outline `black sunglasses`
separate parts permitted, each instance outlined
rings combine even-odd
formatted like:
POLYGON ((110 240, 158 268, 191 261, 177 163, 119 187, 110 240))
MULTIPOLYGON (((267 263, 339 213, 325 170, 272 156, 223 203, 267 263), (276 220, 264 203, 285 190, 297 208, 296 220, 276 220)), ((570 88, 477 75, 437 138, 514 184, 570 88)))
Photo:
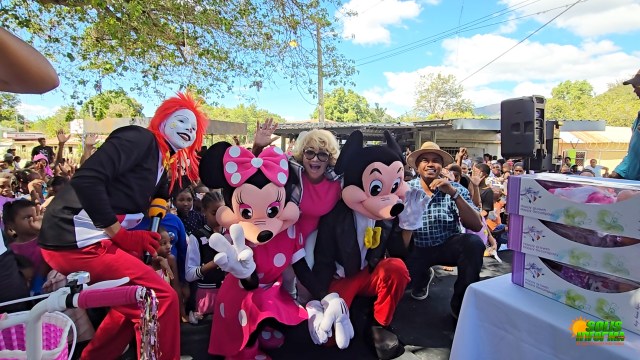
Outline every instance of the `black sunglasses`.
POLYGON ((308 149, 303 152, 304 157, 308 160, 312 160, 317 156, 318 160, 322 162, 327 162, 331 155, 325 152, 316 152, 312 149, 308 149))

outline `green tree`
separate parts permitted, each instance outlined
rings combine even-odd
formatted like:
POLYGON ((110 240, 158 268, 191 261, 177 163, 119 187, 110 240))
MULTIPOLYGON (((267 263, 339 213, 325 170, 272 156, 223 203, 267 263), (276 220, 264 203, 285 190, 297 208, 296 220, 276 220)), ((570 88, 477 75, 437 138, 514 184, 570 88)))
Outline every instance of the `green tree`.
POLYGON ((10 128, 18 129, 22 127, 25 122, 25 118, 18 112, 17 108, 20 103, 20 101, 17 95, 9 93, 0 93, 0 126, 10 128))
POLYGON ((373 114, 373 121, 376 122, 388 122, 395 121, 393 117, 387 113, 387 109, 382 107, 381 107, 379 103, 374 103, 374 107, 371 110, 373 114))
POLYGON ((608 126, 621 126, 626 127, 631 126, 636 117, 640 108, 640 103, 631 86, 616 83, 610 85, 607 91, 595 97, 593 106, 591 108, 592 114, 592 118, 597 119, 605 119, 608 126))
POLYGON ((456 82, 458 81, 454 75, 443 75, 439 73, 433 74, 421 75, 418 83, 416 87, 416 101, 414 111, 417 116, 426 117, 429 119, 442 119, 454 117, 460 117, 459 114, 466 114, 473 115, 473 105, 471 101, 463 98, 464 87, 456 82))
MULTIPOLYGON (((258 121, 263 122, 268 118, 272 118, 277 122, 284 122, 284 119, 280 115, 272 113, 264 109, 259 109, 255 104, 247 105, 241 104, 233 108, 221 107, 215 107, 208 105, 203 105, 203 111, 210 119, 237 122, 247 124, 247 134, 240 139, 242 143, 252 143, 256 128, 256 124, 258 121)), ((213 136, 213 142, 222 140, 232 142, 231 136, 213 136)))
POLYGON ((77 112, 74 106, 66 106, 59 109, 51 116, 40 119, 34 122, 32 126, 34 129, 43 132, 48 137, 55 137, 57 131, 61 129, 68 133, 70 129, 70 121, 76 118, 77 112))
POLYGON ((552 97, 547 99, 546 110, 546 119, 555 120, 595 120, 592 109, 594 102, 594 93, 592 85, 587 80, 572 81, 568 80, 562 82, 552 89, 552 97))
MULTIPOLYGON (((368 100, 351 89, 347 90, 341 87, 339 87, 325 94, 324 101, 325 115, 325 119, 340 122, 360 122, 364 123, 374 121, 375 117, 373 112, 369 107, 368 100)), ((319 112, 317 107, 311 115, 314 119, 318 118, 319 112)))
POLYGON ((341 40, 340 32, 335 28, 332 8, 340 7, 341 0, 224 0, 108 0, 7 0, 2 2, 0 21, 4 27, 17 33, 28 33, 32 42, 57 64, 62 76, 77 83, 80 92, 87 88, 100 90, 103 81, 139 77, 131 89, 141 93, 170 88, 184 88, 190 84, 205 92, 223 96, 237 86, 247 86, 259 89, 275 76, 287 78, 297 87, 307 88, 313 94, 317 74, 316 29, 321 27, 324 76, 329 84, 346 83, 355 70, 353 61, 346 59, 335 47, 341 40))
POLYGON ((108 90, 96 95, 92 97, 82 105, 81 112, 81 116, 86 117, 92 117, 98 120, 111 117, 119 118, 126 117, 138 117, 143 116, 143 106, 136 100, 128 96, 124 90, 120 89, 118 90, 108 90))

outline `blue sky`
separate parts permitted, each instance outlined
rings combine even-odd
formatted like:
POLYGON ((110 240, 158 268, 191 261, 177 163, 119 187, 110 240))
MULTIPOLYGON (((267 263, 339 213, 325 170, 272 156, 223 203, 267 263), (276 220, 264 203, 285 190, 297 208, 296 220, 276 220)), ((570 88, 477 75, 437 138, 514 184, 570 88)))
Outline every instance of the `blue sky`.
MULTIPOLYGON (((465 96, 477 106, 499 103, 502 99, 537 94, 549 96, 553 87, 564 80, 589 80, 597 94, 604 92, 608 84, 631 77, 640 67, 640 0, 583 0, 509 52, 474 75, 470 76, 573 4, 576 0, 504 0, 500 1, 478 0, 352 0, 344 3, 343 9, 331 9, 337 17, 347 9, 357 12, 357 16, 338 20, 344 39, 339 49, 348 57, 356 61, 358 73, 354 78, 355 91, 366 97, 370 104, 378 103, 396 117, 412 109, 415 99, 415 85, 421 74, 435 73, 454 74, 465 88, 465 96), (434 39, 434 35, 456 28, 460 25, 475 29, 450 33, 446 38, 434 39), (406 49, 405 45, 415 43, 416 49, 382 59, 384 55, 406 49)), ((306 120, 314 109, 316 100, 312 96, 290 88, 288 82, 277 82, 257 92, 253 89, 254 104, 291 120, 306 120)), ((60 89, 45 95, 23 95, 20 111, 30 119, 50 114, 68 102, 62 92, 70 86, 63 82, 60 89)), ((137 98, 144 106, 144 113, 151 116, 162 98, 137 98)), ((224 99, 214 99, 227 106, 238 105, 237 97, 232 95, 224 99)), ((170 94, 177 89, 166 89, 166 94, 170 94)))

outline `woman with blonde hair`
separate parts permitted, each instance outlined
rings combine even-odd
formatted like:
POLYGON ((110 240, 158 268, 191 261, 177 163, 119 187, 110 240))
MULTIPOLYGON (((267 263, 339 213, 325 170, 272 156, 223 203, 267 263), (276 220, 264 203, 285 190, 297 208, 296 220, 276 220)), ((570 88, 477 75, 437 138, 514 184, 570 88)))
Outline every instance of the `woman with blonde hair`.
MULTIPOLYGON (((341 177, 334 173, 333 168, 339 155, 339 146, 336 137, 329 131, 322 129, 314 129, 307 132, 301 133, 296 140, 293 155, 289 160, 291 170, 295 171, 300 181, 292 193, 292 200, 300 207, 300 216, 298 221, 295 225, 305 240, 306 258, 310 268, 313 268, 313 249, 315 242, 315 234, 320 218, 331 210, 340 199, 342 186, 341 177)), ((264 123, 258 125, 252 149, 254 154, 258 154, 275 140, 270 137, 278 127, 269 119, 264 123)), ((290 276, 293 272, 285 272, 285 279, 290 276)), ((289 288, 290 292, 294 293, 293 288, 289 288)))
MULTIPOLYGON (((313 129, 307 132, 302 132, 295 141, 292 156, 289 160, 291 166, 301 180, 293 193, 292 199, 300 208, 301 215, 296 225, 306 239, 317 227, 320 217, 330 211, 340 198, 341 186, 340 177, 332 171, 339 155, 339 146, 336 137, 329 131, 322 129, 313 129)), ((277 129, 277 125, 272 119, 268 119, 262 124, 258 123, 252 151, 256 155, 278 138, 272 138, 273 132, 277 129)))

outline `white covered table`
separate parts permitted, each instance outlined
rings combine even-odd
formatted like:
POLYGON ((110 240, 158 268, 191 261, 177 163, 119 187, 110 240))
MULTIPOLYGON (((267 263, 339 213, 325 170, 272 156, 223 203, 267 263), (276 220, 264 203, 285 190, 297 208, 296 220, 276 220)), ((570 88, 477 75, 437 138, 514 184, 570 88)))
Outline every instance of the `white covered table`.
POLYGON ((561 359, 597 360, 612 359, 640 359, 640 336, 629 331, 625 331, 626 338, 623 345, 577 345, 570 329, 572 322, 579 317, 595 321, 599 319, 594 316, 572 308, 511 283, 511 273, 472 284, 466 291, 459 318, 451 351, 451 360, 506 359, 530 360, 561 359))

